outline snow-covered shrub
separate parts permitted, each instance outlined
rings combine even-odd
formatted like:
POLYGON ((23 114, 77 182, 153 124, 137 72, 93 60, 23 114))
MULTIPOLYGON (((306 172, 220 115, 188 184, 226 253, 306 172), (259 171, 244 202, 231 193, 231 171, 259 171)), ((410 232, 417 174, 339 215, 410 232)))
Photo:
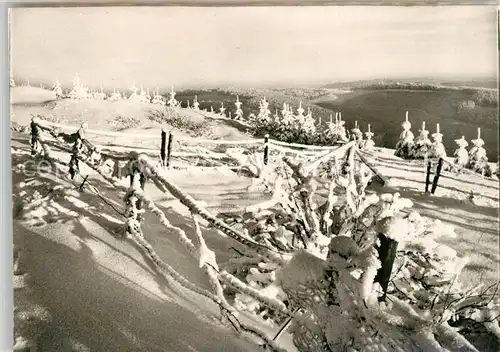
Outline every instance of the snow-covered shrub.
MULTIPOLYGON (((438 221, 431 221, 414 212, 401 211, 412 207, 412 201, 400 197, 398 193, 377 195, 363 192, 367 183, 362 171, 354 168, 354 152, 349 152, 345 160, 338 165, 334 160, 327 169, 333 177, 326 200, 314 196, 318 188, 313 170, 318 168, 285 159, 275 184, 272 198, 268 201, 248 208, 242 225, 249 237, 271 248, 283 251, 295 251, 294 257, 283 268, 245 252, 229 260, 225 269, 266 296, 284 303, 290 312, 300 312, 293 316, 288 330, 299 351, 367 351, 384 350, 415 351, 427 350, 449 352, 457 350, 478 351, 468 340, 468 332, 482 325, 489 335, 500 339, 500 329, 496 320, 500 307, 491 288, 465 288, 457 277, 467 261, 450 248, 437 242, 440 236, 454 236, 452 229, 438 221), (397 244, 395 256, 384 285, 383 273, 387 271, 387 258, 381 259, 381 242, 384 238, 397 244), (331 189, 343 190, 340 197, 331 189)), ((277 323, 284 321, 285 317, 269 308, 263 302, 237 292, 235 299, 239 308, 249 310, 277 323)))
POLYGON ((396 151, 395 150, 395 155, 404 159, 408 159, 412 158, 413 154, 414 144, 414 136, 410 129, 411 129, 411 124, 408 119, 408 112, 406 112, 406 120, 402 123, 403 131, 400 135, 399 140, 395 147, 396 151))
POLYGON ((142 123, 139 119, 134 117, 130 115, 118 115, 111 119, 109 122, 115 126, 117 131, 121 131, 139 126, 142 123))
POLYGON ((467 339, 467 330, 482 324, 490 335, 500 339, 500 329, 498 324, 499 305, 493 287, 466 289, 457 278, 466 261, 458 257, 454 250, 435 241, 441 235, 450 235, 454 233, 438 221, 430 221, 413 212, 402 214, 400 210, 411 206, 411 202, 388 194, 372 200, 357 213, 357 232, 333 237, 329 245, 329 252, 326 260, 298 251, 285 268, 277 272, 275 285, 281 287, 289 303, 289 309, 302 311, 300 319, 294 318, 289 330, 299 351, 369 351, 389 350, 394 351, 479 351, 467 339), (382 267, 378 251, 379 233, 398 242, 398 246, 386 298, 382 300, 381 287, 377 278, 382 267))
POLYGON ((414 144, 414 149, 412 155, 414 159, 426 159, 430 156, 432 149, 432 141, 428 138, 429 132, 425 127, 425 121, 423 121, 419 136, 415 139, 414 144))
MULTIPOLYGON (((244 230, 250 238, 277 251, 292 251, 302 249, 318 257, 326 258, 330 238, 347 229, 343 227, 347 216, 357 209, 352 200, 352 194, 363 191, 372 175, 357 175, 354 169, 354 154, 350 153, 348 158, 339 165, 334 160, 327 167, 331 168, 329 175, 334 177, 335 181, 331 181, 327 187, 329 192, 327 198, 318 204, 316 195, 318 187, 315 177, 319 166, 313 164, 307 165, 295 162, 288 158, 283 158, 283 165, 276 169, 277 176, 266 186, 273 189, 271 200, 247 208, 242 220, 244 230), (340 189, 345 191, 347 187, 348 193, 345 199, 339 199, 334 193, 340 189), (347 211, 348 203, 356 209, 347 211)), ((230 259, 224 269, 246 282, 252 287, 260 290, 275 299, 284 300, 283 295, 273 284, 277 266, 248 253, 243 255, 230 259)), ((240 309, 243 307, 258 314, 263 313, 277 324, 285 318, 262 306, 254 299, 242 294, 236 294, 235 300, 240 303, 240 309)))
POLYGON ((148 113, 148 119, 156 123, 161 124, 168 124, 173 127, 178 129, 188 134, 192 137, 199 137, 203 136, 205 137, 211 135, 213 132, 213 128, 210 123, 206 120, 200 121, 194 121, 185 117, 180 115, 175 109, 169 106, 165 106, 160 109, 150 109, 148 113))

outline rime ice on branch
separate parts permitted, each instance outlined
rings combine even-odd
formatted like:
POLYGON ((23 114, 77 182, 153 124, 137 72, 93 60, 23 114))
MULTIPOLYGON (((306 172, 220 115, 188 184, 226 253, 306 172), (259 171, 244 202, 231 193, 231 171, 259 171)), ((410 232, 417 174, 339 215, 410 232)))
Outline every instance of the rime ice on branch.
POLYGON ((431 153, 432 147, 432 141, 428 138, 429 132, 425 126, 425 121, 424 121, 420 130, 420 134, 415 140, 413 155, 413 158, 418 159, 427 159, 431 153))
POLYGON ((447 156, 445 148, 443 143, 442 142, 442 138, 443 134, 441 133, 440 132, 440 127, 438 122, 436 125, 436 132, 432 134, 433 139, 434 139, 431 151, 430 157, 433 158, 444 158, 447 156))
POLYGON ((488 159, 486 155, 486 151, 483 146, 485 143, 483 139, 481 139, 481 132, 479 127, 478 132, 477 139, 471 141, 473 145, 469 152, 469 160, 466 167, 484 176, 491 177, 492 173, 491 169, 488 163, 488 159))
POLYGON ((469 160, 469 156, 468 152, 466 148, 468 147, 468 142, 466 141, 464 136, 463 136, 459 139, 455 140, 456 145, 457 144, 458 148, 454 153, 454 164, 459 168, 465 168, 469 160))
POLYGON ((408 118, 408 111, 406 111, 405 121, 402 123, 403 131, 400 135, 398 143, 396 144, 396 148, 395 155, 404 159, 409 159, 412 157, 414 145, 414 136, 410 129, 411 129, 411 124, 408 118))

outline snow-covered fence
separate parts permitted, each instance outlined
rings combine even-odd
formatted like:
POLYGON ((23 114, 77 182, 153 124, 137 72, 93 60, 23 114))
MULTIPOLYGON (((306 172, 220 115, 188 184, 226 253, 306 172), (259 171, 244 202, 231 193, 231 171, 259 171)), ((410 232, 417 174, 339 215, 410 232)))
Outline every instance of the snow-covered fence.
MULTIPOLYGON (((124 192, 125 214, 125 231, 129 238, 143 249, 145 253, 157 267, 159 273, 176 281, 183 286, 206 297, 219 304, 228 319, 236 319, 232 312, 236 310, 226 301, 223 291, 223 286, 229 286, 253 297, 276 309, 281 309, 283 314, 293 316, 282 303, 266 296, 252 288, 224 270, 219 270, 214 252, 208 248, 204 240, 198 219, 203 219, 223 234, 241 243, 258 255, 282 267, 289 259, 291 254, 286 251, 278 251, 256 242, 248 236, 233 229, 217 218, 189 195, 168 180, 163 168, 145 154, 133 153, 121 157, 121 160, 126 159, 127 163, 124 176, 130 177, 130 184, 128 188, 119 183, 118 179, 105 173, 85 156, 84 150, 82 153, 74 153, 75 158, 89 166, 117 189, 124 192), (198 262, 200 267, 207 273, 213 292, 201 289, 191 283, 161 259, 155 252, 152 246, 147 242, 141 228, 141 224, 146 210, 150 210, 159 217, 161 223, 174 233, 187 250, 198 262), (199 246, 195 246, 184 231, 170 223, 163 212, 148 198, 143 193, 145 183, 149 178, 162 192, 169 192, 190 210, 195 226, 195 233, 199 246)), ((259 337, 271 351, 282 351, 271 338, 265 332, 238 321, 237 326, 231 321, 238 331, 259 337)), ((37 139, 43 151, 43 156, 55 164, 65 164, 51 156, 50 150, 42 136, 38 134, 37 139)), ((53 131, 46 131, 57 136, 53 131)), ((38 121, 34 119, 35 128, 38 121)), ((65 151, 70 152, 68 147, 65 151)))
MULTIPOLYGON (((190 165, 203 166, 225 166, 232 169, 240 167, 241 161, 236 159, 230 151, 235 148, 243 148, 243 154, 248 155, 261 153, 259 158, 272 164, 274 160, 281 160, 282 155, 291 155, 295 157, 308 159, 314 158, 323 153, 339 148, 339 145, 329 146, 318 146, 293 143, 286 143, 268 138, 260 139, 236 140, 218 140, 176 137, 172 132, 168 132, 168 139, 166 140, 167 131, 161 131, 159 135, 153 134, 128 134, 120 132, 101 131, 85 128, 85 134, 90 136, 125 137, 130 137, 134 139, 149 140, 159 139, 158 149, 133 146, 114 146, 95 144, 95 147, 102 151, 129 152, 139 150, 150 155, 158 156, 164 165, 178 167, 172 163, 172 158, 190 165)), ((42 120, 38 122, 49 128, 56 128, 63 131, 75 131, 80 128, 42 120)))

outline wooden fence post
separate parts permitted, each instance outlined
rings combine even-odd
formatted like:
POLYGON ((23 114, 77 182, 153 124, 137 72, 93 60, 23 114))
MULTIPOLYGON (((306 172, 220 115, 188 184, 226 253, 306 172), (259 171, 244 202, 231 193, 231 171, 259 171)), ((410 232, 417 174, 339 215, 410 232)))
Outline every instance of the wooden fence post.
POLYGON ((428 161, 427 166, 426 180, 425 193, 428 193, 429 189, 430 182, 431 168, 432 164, 431 161, 428 161))
POLYGON ((83 188, 88 178, 88 175, 86 175, 82 183, 79 188, 80 192, 84 191, 83 190, 83 188))
POLYGON ((378 270, 374 282, 378 282, 383 289, 383 293, 381 297, 379 297, 379 301, 385 301, 387 293, 387 291, 391 276, 394 262, 397 252, 398 242, 380 233, 378 236, 379 242, 380 240, 380 245, 377 249, 380 261, 382 266, 378 270))
POLYGON ((168 167, 170 166, 170 162, 171 154, 173 143, 173 136, 172 132, 169 132, 168 144, 167 149, 166 163, 166 167, 168 167))
POLYGON ((436 173, 434 177, 433 183, 431 191, 431 194, 434 194, 437 187, 442 167, 443 161, 443 160, 441 157, 438 162, 436 173))
POLYGON ((268 164, 269 148, 269 136, 267 133, 264 138, 264 165, 266 165, 268 164))
POLYGON ((80 154, 80 150, 82 147, 82 140, 80 134, 78 130, 76 133, 76 139, 73 146, 72 151, 72 155, 69 164, 69 173, 71 177, 71 179, 74 179, 75 175, 79 172, 79 162, 78 158, 80 154))
POLYGON ((32 116, 31 122, 30 125, 30 133, 31 137, 30 141, 31 149, 31 156, 36 156, 34 155, 40 154, 42 147, 41 149, 40 136, 42 129, 38 123, 39 119, 36 117, 32 116))
POLYGON ((164 167, 166 166, 166 133, 164 129, 162 129, 161 132, 161 145, 160 154, 161 162, 161 166, 164 167))

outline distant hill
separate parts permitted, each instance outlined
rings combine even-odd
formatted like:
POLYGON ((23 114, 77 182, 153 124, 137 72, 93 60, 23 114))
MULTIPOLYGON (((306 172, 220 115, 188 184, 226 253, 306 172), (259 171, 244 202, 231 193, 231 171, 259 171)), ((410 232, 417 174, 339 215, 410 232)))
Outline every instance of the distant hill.
POLYGON ((390 87, 404 89, 419 87, 422 89, 427 89, 466 88, 475 88, 498 89, 498 81, 493 78, 458 80, 443 80, 428 78, 430 79, 396 79, 386 79, 364 80, 348 82, 344 82, 334 83, 323 86, 323 88, 332 89, 369 89, 390 87))

